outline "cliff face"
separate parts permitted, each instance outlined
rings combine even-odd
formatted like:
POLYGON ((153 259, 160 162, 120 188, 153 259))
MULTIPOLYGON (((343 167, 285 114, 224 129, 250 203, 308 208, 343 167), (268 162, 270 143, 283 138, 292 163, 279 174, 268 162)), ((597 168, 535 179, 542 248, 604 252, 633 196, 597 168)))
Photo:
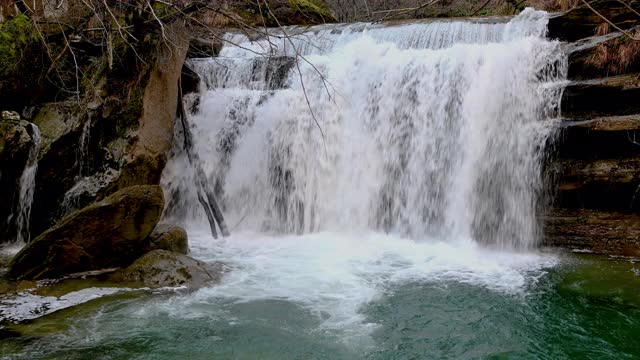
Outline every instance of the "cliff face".
POLYGON ((552 19, 549 26, 550 37, 572 42, 566 46, 569 53, 569 83, 563 95, 561 109, 563 119, 560 132, 552 149, 553 160, 549 167, 555 196, 554 207, 546 213, 546 244, 556 246, 635 256, 640 254, 640 44, 621 32, 611 32, 612 28, 602 19, 602 15, 633 35, 640 21, 637 4, 633 1, 630 8, 619 2, 600 1, 591 3, 595 10, 581 7, 552 19))

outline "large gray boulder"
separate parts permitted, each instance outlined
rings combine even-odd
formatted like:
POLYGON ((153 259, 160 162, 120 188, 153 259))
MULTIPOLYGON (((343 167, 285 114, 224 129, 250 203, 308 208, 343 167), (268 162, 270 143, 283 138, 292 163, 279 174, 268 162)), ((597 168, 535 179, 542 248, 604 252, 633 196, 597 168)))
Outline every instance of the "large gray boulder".
POLYGON ((209 264, 178 253, 162 250, 154 250, 144 255, 124 270, 120 271, 113 276, 111 280, 127 282, 141 283, 145 286, 154 288, 163 287, 186 286, 193 288, 200 287, 208 283, 219 282, 226 267, 220 263, 209 264))
POLYGON ((15 279, 31 279, 56 278, 67 274, 100 269, 127 266, 143 254, 147 243, 147 238, 159 221, 164 205, 164 200, 161 188, 155 185, 143 185, 129 187, 119 191, 99 202, 86 207, 69 215, 51 228, 41 234, 18 253, 11 262, 8 276, 15 279))

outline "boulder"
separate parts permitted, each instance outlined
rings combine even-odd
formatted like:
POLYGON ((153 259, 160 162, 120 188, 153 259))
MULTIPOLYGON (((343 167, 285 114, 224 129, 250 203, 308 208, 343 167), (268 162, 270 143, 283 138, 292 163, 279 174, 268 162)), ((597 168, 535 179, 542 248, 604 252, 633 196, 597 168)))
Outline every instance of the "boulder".
POLYGON ((15 279, 32 279, 55 278, 67 274, 106 268, 127 266, 144 253, 147 237, 157 225, 163 209, 164 201, 160 186, 144 185, 129 187, 117 192, 103 200, 75 212, 64 218, 51 228, 41 234, 18 253, 11 262, 8 276, 15 279))
POLYGON ((219 282, 221 278, 222 274, 225 270, 225 266, 221 263, 209 264, 178 253, 162 250, 154 250, 141 257, 128 267, 114 274, 111 280, 118 281, 141 283, 148 287, 156 288, 160 287, 187 286, 192 288, 199 287, 211 282, 219 282))
POLYGON ((162 224, 157 226, 149 236, 147 240, 148 243, 146 249, 145 247, 146 252, 159 249, 183 254, 187 254, 189 249, 188 246, 188 237, 186 231, 178 226, 162 224))

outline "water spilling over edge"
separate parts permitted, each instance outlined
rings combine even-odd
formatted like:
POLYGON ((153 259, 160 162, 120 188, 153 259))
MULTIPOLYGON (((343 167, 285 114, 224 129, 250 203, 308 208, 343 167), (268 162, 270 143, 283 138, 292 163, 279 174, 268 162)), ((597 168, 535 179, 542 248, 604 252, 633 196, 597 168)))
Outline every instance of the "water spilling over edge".
MULTIPOLYGON (((358 229, 390 232, 416 240, 438 239, 453 242, 473 241, 505 248, 525 249, 535 247, 541 235, 535 214, 542 194, 541 168, 545 144, 553 131, 553 121, 559 113, 560 85, 566 74, 566 59, 557 43, 546 40, 546 13, 528 10, 507 23, 436 22, 388 27, 364 24, 327 26, 290 37, 277 36, 253 42, 231 33, 234 41, 223 48, 220 58, 190 62, 204 80, 203 92, 190 103, 195 146, 234 229, 274 233, 301 233, 358 229), (291 57, 288 48, 296 48, 305 57, 291 57), (269 47, 268 57, 254 49, 269 47)), ((172 194, 171 214, 187 219, 202 219, 184 156, 176 155, 167 166, 163 182, 172 194)))

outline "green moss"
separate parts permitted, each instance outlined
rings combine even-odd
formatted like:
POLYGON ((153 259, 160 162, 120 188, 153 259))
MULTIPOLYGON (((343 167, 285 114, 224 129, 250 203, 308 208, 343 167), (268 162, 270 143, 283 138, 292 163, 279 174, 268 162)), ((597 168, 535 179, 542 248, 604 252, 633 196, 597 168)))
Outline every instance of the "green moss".
POLYGON ((288 0, 288 2, 290 7, 299 11, 304 14, 314 16, 319 16, 327 22, 336 21, 335 17, 329 12, 329 5, 323 1, 317 0, 288 0))
POLYGON ((15 70, 22 57, 24 50, 36 41, 36 37, 31 20, 26 15, 18 15, 0 25, 0 77, 5 76, 15 70))

